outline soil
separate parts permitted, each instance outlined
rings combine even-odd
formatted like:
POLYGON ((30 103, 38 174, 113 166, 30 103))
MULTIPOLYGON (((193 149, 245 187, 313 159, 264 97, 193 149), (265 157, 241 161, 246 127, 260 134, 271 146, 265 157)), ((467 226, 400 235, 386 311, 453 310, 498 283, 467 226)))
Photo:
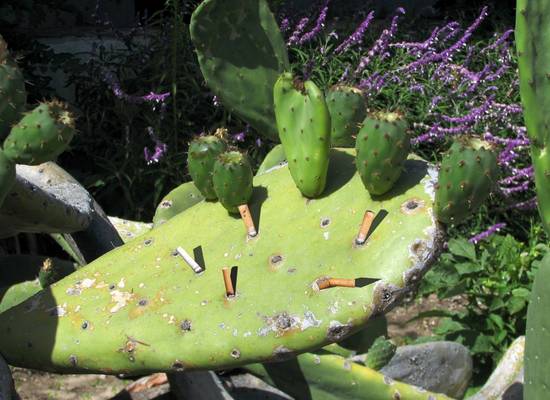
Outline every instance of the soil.
MULTIPOLYGON (((134 381, 105 375, 59 375, 18 368, 12 368, 16 388, 21 400, 121 400, 129 400, 132 398, 123 390, 134 381)), ((387 314, 389 335, 398 344, 402 343, 405 337, 414 338, 421 336, 431 336, 434 328, 438 325, 439 318, 427 318, 406 323, 420 312, 437 309, 457 310, 465 305, 464 299, 458 297, 441 301, 433 294, 419 303, 415 302, 410 302, 396 308, 387 314)), ((174 398, 168 394, 162 394, 153 399, 158 400, 171 400, 174 398)))

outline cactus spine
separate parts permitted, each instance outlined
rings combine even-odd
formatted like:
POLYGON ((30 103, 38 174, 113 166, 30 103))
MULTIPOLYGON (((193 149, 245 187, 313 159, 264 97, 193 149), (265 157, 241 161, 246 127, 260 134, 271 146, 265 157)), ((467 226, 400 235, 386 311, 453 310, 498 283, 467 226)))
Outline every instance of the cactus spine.
POLYGON ((188 160, 188 165, 189 173, 195 185, 206 199, 211 200, 218 199, 214 190, 212 176, 214 165, 218 156, 226 151, 227 146, 222 139, 213 135, 198 138, 192 141, 189 147, 188 160))
POLYGON ((439 181, 436 188, 435 205, 435 214, 439 221, 446 223, 453 223, 466 218, 478 209, 481 204, 486 200, 497 178, 498 168, 496 157, 488 144, 477 139, 461 138, 453 144, 442 160, 439 173, 439 181))
POLYGON ((357 158, 356 163, 359 174, 366 188, 371 195, 382 195, 390 190, 401 175, 404 163, 409 153, 410 147, 410 141, 407 131, 407 125, 400 113, 386 113, 380 112, 373 114, 366 118, 358 135, 356 143, 357 158))
POLYGON ((199 64, 206 81, 212 90, 227 107, 248 122, 262 136, 272 141, 279 141, 273 110, 273 86, 279 75, 289 68, 289 64, 286 46, 275 19, 265 0, 205 0, 193 13, 190 26, 191 38, 197 50, 199 64))
POLYGON ((218 197, 221 204, 231 213, 238 213, 238 206, 247 204, 251 197, 253 185, 252 183, 253 179, 252 169, 247 157, 241 153, 236 151, 231 151, 221 154, 218 158, 214 166, 213 179, 214 190, 218 197))
POLYGON ((311 81, 302 82, 296 79, 289 73, 284 73, 277 81, 274 88, 275 110, 277 125, 282 144, 289 163, 289 169, 295 183, 298 188, 304 196, 314 198, 320 195, 325 188, 329 162, 330 138, 330 115, 322 91, 311 81))
POLYGON ((331 144, 335 147, 353 147, 355 144, 356 137, 367 114, 365 103, 362 93, 359 89, 348 86, 339 85, 330 88, 326 95, 326 100, 331 118, 331 144))
POLYGON ((41 104, 27 114, 12 128, 10 133, 4 142, 4 150, 6 157, 16 163, 31 165, 37 165, 54 159, 64 151, 67 147, 75 133, 74 123, 74 119, 72 115, 68 110, 66 105, 58 101, 52 101, 41 104))

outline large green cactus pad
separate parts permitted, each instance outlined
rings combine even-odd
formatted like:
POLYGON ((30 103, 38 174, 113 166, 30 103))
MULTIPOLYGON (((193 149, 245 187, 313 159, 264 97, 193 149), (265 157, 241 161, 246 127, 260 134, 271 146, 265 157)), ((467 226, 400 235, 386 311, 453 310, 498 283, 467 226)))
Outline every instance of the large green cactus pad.
POLYGON ((204 198, 193 182, 187 182, 174 189, 165 196, 158 205, 153 218, 153 223, 155 227, 164 223, 173 217, 205 199, 204 198))
POLYGON ((328 182, 324 197, 314 200, 305 200, 296 188, 287 168, 282 167, 255 178, 254 194, 249 204, 253 216, 259 220, 257 237, 248 240, 242 221, 229 215, 219 203, 201 202, 140 238, 114 250, 65 279, 0 315, 0 353, 13 365, 53 371, 99 372, 112 374, 195 369, 219 369, 248 363, 278 360, 340 340, 360 329, 373 316, 393 306, 429 267, 440 247, 440 229, 432 216, 433 182, 426 163, 416 159, 409 160, 402 178, 388 196, 373 202, 355 171, 353 150, 333 150, 328 182), (366 245, 357 247, 354 240, 365 209, 388 211, 387 215, 373 232, 366 245), (318 290, 317 279, 328 276, 338 278, 376 278, 382 281, 361 287, 318 290), (180 246, 191 254, 200 245, 207 269, 197 276, 175 250, 180 246), (237 297, 226 299, 221 270, 225 266, 238 266, 237 297))
POLYGON ((196 48, 201 69, 207 83, 213 91, 229 109, 239 115, 264 137, 279 142, 273 109, 273 86, 279 75, 290 67, 285 44, 276 22, 265 0, 205 0, 194 12, 190 26, 191 37, 196 48))

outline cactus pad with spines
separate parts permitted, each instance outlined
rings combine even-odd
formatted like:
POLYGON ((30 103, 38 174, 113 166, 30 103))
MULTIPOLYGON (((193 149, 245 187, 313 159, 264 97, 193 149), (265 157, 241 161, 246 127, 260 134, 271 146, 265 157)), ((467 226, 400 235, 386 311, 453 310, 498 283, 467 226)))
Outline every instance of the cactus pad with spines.
POLYGON ((231 213, 238 213, 238 207, 248 203, 252 195, 253 183, 253 177, 251 165, 246 155, 236 151, 232 151, 221 154, 218 158, 214 166, 213 177, 214 188, 221 204, 231 213))
POLYGON ((357 135, 367 114, 367 111, 362 92, 358 89, 353 87, 341 85, 330 87, 326 94, 326 100, 331 118, 331 144, 335 147, 354 147, 357 135))
POLYGON ((31 111, 25 114, 21 120, 13 127, 4 142, 4 151, 7 157, 16 163, 30 165, 37 165, 48 161, 52 161, 66 149, 73 137, 75 132, 73 115, 69 112, 66 105, 58 101, 52 101, 41 104, 31 111))
POLYGON ((11 161, 7 159, 2 150, 0 150, 0 207, 1 207, 5 198, 11 190, 15 182, 16 176, 15 168, 15 164, 11 161))
POLYGON ((407 124, 402 115, 395 112, 379 112, 370 115, 366 118, 356 140, 357 157, 356 162, 358 171, 367 190, 374 195, 381 195, 388 192, 399 178, 403 169, 403 165, 410 151, 410 141, 407 131, 407 124))
POLYGON ((374 342, 367 352, 366 366, 375 370, 379 370, 387 364, 392 358, 396 351, 396 347, 393 343, 382 336, 379 336, 374 342))
POLYGON ((260 175, 266 172, 272 168, 285 164, 287 160, 286 157, 283 146, 280 143, 271 149, 265 157, 259 167, 255 175, 260 175))
POLYGON ((199 63, 207 84, 227 108, 241 117, 253 127, 263 137, 273 141, 279 141, 273 110, 273 86, 279 75, 289 68, 289 64, 286 46, 275 19, 265 0, 206 0, 201 3, 193 14, 190 26, 191 38, 196 48, 199 63))
POLYGON ((0 140, 4 138, 9 132, 12 126, 20 117, 25 108, 27 96, 25 89, 24 78, 16 64, 11 58, 7 50, 7 44, 0 35, 0 140))
POLYGON ((515 35, 518 57, 520 91, 527 134, 531 143, 531 155, 537 192, 538 208, 546 231, 550 236, 550 129, 550 116, 548 112, 550 105, 550 60, 548 56, 550 49, 550 3, 545 0, 518 0, 516 8, 516 24, 515 35))
POLYGON ((287 158, 290 172, 300 192, 306 197, 313 198, 320 196, 325 188, 327 174, 329 163, 330 135, 330 116, 323 93, 312 81, 301 82, 289 73, 284 73, 277 81, 274 88, 275 114, 280 138, 287 158))
POLYGON ((388 378, 377 371, 354 362, 347 358, 332 354, 318 354, 307 353, 299 356, 295 359, 279 363, 267 364, 255 364, 244 366, 248 371, 264 380, 297 399, 328 400, 453 400, 444 394, 433 393, 417 387, 388 378))
POLYGON ((153 220, 153 225, 158 226, 164 223, 173 217, 189 208, 203 200, 204 198, 193 182, 186 182, 171 191, 162 199, 157 207, 153 220))
POLYGON ((440 166, 438 186, 436 192, 435 206, 434 210, 437 218, 444 223, 450 223, 459 222, 473 214, 488 197, 496 181, 498 172, 497 159, 489 144, 478 139, 465 137, 458 139, 444 156, 440 166))
POLYGON ((421 277, 434 260, 441 248, 441 230, 431 214, 433 179, 425 162, 418 159, 409 160, 392 196, 382 202, 369 197, 355 171, 353 150, 333 150, 325 197, 306 201, 296 189, 286 166, 254 178, 254 193, 248 204, 252 214, 259 219, 257 237, 250 239, 241 221, 230 216, 218 203, 201 202, 144 235, 112 251, 24 302, 0 315, 0 353, 13 365, 53 371, 100 372, 109 374, 226 368, 256 362, 276 361, 341 340, 359 330, 374 316, 392 307, 421 277), (387 212, 363 247, 355 245, 355 238, 365 209, 382 210, 387 212), (238 266, 236 296, 227 300, 221 271, 224 266, 238 266), (200 248, 204 259, 205 272, 196 275, 176 250, 179 246, 192 255, 200 248), (317 281, 326 277, 357 279, 358 287, 318 290, 317 281), (375 283, 360 278, 381 279, 375 283), (34 351, 27 351, 30 343, 34 351))
POLYGON ((197 137, 190 143, 188 155, 188 165, 189 173, 195 185, 199 190, 203 197, 209 200, 215 200, 217 197, 213 187, 212 176, 214 164, 219 155, 226 151, 227 146, 223 139, 213 135, 197 137))

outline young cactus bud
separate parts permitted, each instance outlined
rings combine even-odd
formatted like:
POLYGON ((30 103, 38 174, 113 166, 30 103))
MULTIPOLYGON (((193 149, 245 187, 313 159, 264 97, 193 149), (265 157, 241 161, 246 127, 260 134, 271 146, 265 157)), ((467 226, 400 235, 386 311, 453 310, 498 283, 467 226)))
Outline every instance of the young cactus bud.
POLYGON ((38 279, 42 288, 45 288, 53 284, 74 272, 74 267, 72 263, 59 260, 53 260, 50 258, 44 259, 44 261, 39 271, 38 279))
POLYGON ((338 85, 329 89, 326 95, 326 100, 331 119, 331 143, 333 147, 353 147, 358 133, 363 122, 367 115, 366 105, 362 93, 359 89, 353 87, 338 85))
POLYGON ((216 195, 221 203, 230 213, 235 214, 239 213, 239 206, 247 204, 251 197, 253 186, 253 176, 251 166, 246 156, 239 152, 235 151, 230 151, 220 155, 215 163, 213 173, 213 184, 216 195))
POLYGON ((390 341, 384 338, 384 336, 379 336, 374 342, 367 352, 366 365, 368 367, 375 370, 379 370, 385 366, 391 359, 394 355, 396 351, 396 346, 390 341))
POLYGON ((69 112, 65 104, 55 100, 50 102, 42 103, 33 110, 25 114, 23 118, 12 128, 10 133, 4 143, 4 151, 6 156, 15 163, 31 165, 37 165, 48 161, 52 161, 66 149, 73 137, 75 132, 73 115, 69 112))
POLYGON ((0 208, 5 198, 8 194, 13 186, 15 182, 16 177, 15 164, 5 157, 4 152, 0 150, 0 208))
POLYGON ((289 72, 280 76, 274 87, 275 114, 280 138, 287 158, 290 172, 295 184, 304 196, 314 198, 322 194, 326 184, 329 161, 330 139, 330 115, 322 91, 311 81, 302 82, 297 80, 289 72))
POLYGON ((407 131, 407 124, 401 114, 395 112, 389 113, 379 112, 368 116, 365 120, 356 140, 356 165, 364 185, 371 195, 382 195, 391 189, 402 173, 404 164, 410 151, 410 141, 407 131))
POLYGON ((452 223, 461 221, 474 213, 487 198, 497 178, 498 172, 497 159, 489 144, 478 139, 464 137, 455 142, 443 158, 440 166, 438 184, 436 188, 435 203, 434 208, 437 219, 445 223, 452 223))
POLYGON ((188 155, 188 167, 189 173, 196 187, 207 200, 216 200, 217 196, 214 190, 212 176, 214 165, 218 156, 226 151, 227 146, 223 139, 213 135, 195 138, 190 144, 188 155))
POLYGON ((12 126, 21 116, 26 104, 27 95, 25 89, 24 79, 22 74, 16 64, 11 58, 7 49, 7 44, 0 35, 0 139, 3 139, 9 132, 12 126))

